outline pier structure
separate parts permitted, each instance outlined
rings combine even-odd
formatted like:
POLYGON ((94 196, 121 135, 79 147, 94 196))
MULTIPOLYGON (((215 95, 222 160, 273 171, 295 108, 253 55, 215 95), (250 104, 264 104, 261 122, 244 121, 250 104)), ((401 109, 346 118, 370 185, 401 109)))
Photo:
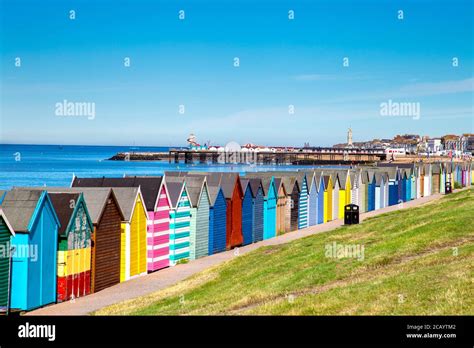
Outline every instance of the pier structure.
POLYGON ((386 155, 383 149, 332 148, 307 148, 297 151, 247 151, 229 152, 204 150, 174 149, 170 149, 168 158, 170 163, 185 163, 190 164, 195 163, 250 164, 291 164, 295 165, 316 164, 331 164, 372 163, 382 161, 386 159, 386 155))

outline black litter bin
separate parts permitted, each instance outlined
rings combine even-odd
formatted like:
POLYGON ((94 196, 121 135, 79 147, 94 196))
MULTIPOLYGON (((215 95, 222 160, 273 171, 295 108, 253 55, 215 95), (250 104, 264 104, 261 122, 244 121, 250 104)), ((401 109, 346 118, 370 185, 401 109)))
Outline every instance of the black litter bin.
POLYGON ((450 183, 449 181, 445 183, 445 194, 449 194, 452 193, 452 189, 451 182, 450 183))
POLYGON ((344 220, 344 224, 347 225, 358 224, 359 222, 359 206, 355 204, 349 204, 345 206, 344 220))

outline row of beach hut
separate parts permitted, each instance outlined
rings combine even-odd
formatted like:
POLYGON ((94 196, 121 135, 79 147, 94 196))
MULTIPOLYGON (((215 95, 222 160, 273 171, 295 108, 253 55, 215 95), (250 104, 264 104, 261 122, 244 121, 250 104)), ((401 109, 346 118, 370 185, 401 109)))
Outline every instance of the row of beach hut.
POLYGON ((167 172, 162 176, 107 178, 82 178, 74 177, 70 187, 15 187, 8 191, 0 191, 0 308, 30 310, 52 303, 65 301, 90 294, 139 276, 171 266, 270 238, 288 232, 343 218, 345 204, 357 204, 363 213, 423 197, 444 192, 446 182, 463 186, 473 185, 474 167, 471 163, 435 163, 430 164, 380 164, 376 166, 339 169, 324 167, 293 172, 281 171, 245 173, 167 172))

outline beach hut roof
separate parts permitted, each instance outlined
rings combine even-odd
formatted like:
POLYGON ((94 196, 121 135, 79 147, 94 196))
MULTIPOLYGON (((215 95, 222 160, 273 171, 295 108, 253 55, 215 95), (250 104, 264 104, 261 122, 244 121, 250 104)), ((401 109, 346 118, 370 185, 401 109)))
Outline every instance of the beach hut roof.
MULTIPOLYGON (((185 188, 184 176, 183 178, 166 176, 165 178, 171 207, 176 208, 178 204, 183 191, 185 188)), ((189 198, 189 194, 188 192, 188 196, 189 198)))
POLYGON ((218 186, 212 186, 208 185, 208 192, 211 206, 214 206, 216 200, 218 196, 220 189, 220 187, 218 186))
POLYGON ((120 207, 124 216, 124 221, 130 221, 132 218, 134 210, 136 206, 137 197, 140 197, 143 203, 143 198, 140 191, 140 187, 114 187, 112 192, 114 192, 120 207))
POLYGON ((26 190, 12 190, 7 192, 2 202, 1 207, 9 222, 14 231, 27 232, 29 231, 29 225, 44 190, 26 190))
POLYGON ((284 186, 286 190, 287 195, 290 195, 294 190, 296 186, 296 189, 299 193, 300 187, 299 189, 299 184, 296 177, 292 176, 281 176, 281 179, 284 186))
POLYGON ((354 188, 355 184, 355 182, 359 180, 361 174, 360 170, 349 170, 348 173, 349 180, 351 184, 351 188, 354 188))
POLYGON ((307 170, 303 172, 305 173, 308 185, 308 193, 312 193, 314 189, 315 190, 318 191, 318 182, 316 179, 316 173, 314 170, 310 170, 310 171, 307 170))
MULTIPOLYGON (((261 186, 262 187, 262 183, 260 178, 249 178, 249 183, 251 187, 253 197, 255 198, 258 192, 258 190, 261 186)), ((263 193, 263 189, 262 188, 262 193, 263 193)))
POLYGON ((57 215, 60 222, 61 226, 58 230, 59 235, 65 235, 66 232, 72 217, 76 209, 77 203, 79 203, 81 197, 81 193, 54 193, 50 192, 49 195, 52 203, 57 215))
MULTIPOLYGON (((46 190, 51 193, 65 192, 68 193, 70 192, 83 193, 83 197, 86 203, 89 214, 94 224, 97 224, 102 216, 104 210, 106 206, 108 199, 112 199, 116 201, 119 208, 119 212, 123 221, 124 216, 115 194, 111 187, 74 187, 70 188, 66 187, 28 187, 27 189, 33 190, 37 191, 46 190)), ((24 188, 14 188, 14 190, 20 190, 24 188)))
POLYGON ((339 181, 340 187, 344 187, 345 188, 347 180, 348 172, 349 171, 343 170, 338 170, 337 173, 338 178, 339 176, 339 181))
POLYGON ((135 176, 128 176, 121 178, 108 178, 104 177, 100 178, 79 178, 75 177, 72 183, 72 187, 139 187, 146 207, 148 211, 153 211, 155 205, 162 181, 162 177, 160 176, 147 177, 135 176))
POLYGON ((384 167, 383 170, 385 172, 388 174, 389 179, 393 180, 397 180, 398 178, 398 168, 396 167, 384 167))
POLYGON ((330 175, 323 175, 322 178, 324 185, 324 189, 327 190, 329 186, 330 181, 332 180, 330 175))
POLYGON ((361 180, 363 184, 367 184, 371 182, 369 176, 369 172, 365 169, 361 169, 360 176, 361 174, 361 180))
MULTIPOLYGON (((244 178, 243 177, 240 181, 242 189, 243 192, 245 193, 247 189, 250 185, 250 179, 244 178)), ((251 186, 250 189, 252 192, 251 186)), ((253 197, 253 192, 252 195, 253 197)))
POLYGON ((319 193, 321 182, 322 179, 323 181, 322 174, 321 172, 316 172, 315 170, 315 178, 316 186, 319 193))
POLYGON ((189 197, 191 204, 193 207, 197 207, 199 203, 203 191, 207 189, 206 181, 206 177, 204 176, 186 176, 185 179, 186 186, 189 197))
POLYGON ((387 175, 385 173, 378 171, 374 173, 375 177, 375 181, 377 185, 380 185, 382 182, 383 181, 385 182, 387 178, 387 175))
POLYGON ((221 180, 220 182, 224 195, 227 199, 231 199, 232 198, 234 189, 238 179, 238 174, 236 173, 222 173, 221 176, 221 180))
POLYGON ((269 194, 273 180, 273 176, 265 176, 261 179, 263 191, 265 197, 267 197, 269 194))

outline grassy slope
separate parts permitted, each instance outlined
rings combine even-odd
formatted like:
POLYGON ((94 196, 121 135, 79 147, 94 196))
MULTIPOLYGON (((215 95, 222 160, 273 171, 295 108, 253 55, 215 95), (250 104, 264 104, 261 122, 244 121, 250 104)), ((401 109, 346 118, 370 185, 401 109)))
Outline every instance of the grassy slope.
POLYGON ((146 315, 215 314, 245 314, 340 315, 440 314, 474 314, 474 225, 473 221, 474 205, 474 193, 472 189, 447 196, 441 200, 419 207, 380 215, 355 226, 343 227, 333 231, 304 238, 287 244, 260 248, 255 251, 200 273, 174 286, 147 296, 110 306, 95 313, 100 315, 119 314, 146 315), (352 258, 337 259, 325 257, 325 245, 335 242, 339 244, 362 244, 365 249, 365 258, 362 262, 352 258))

